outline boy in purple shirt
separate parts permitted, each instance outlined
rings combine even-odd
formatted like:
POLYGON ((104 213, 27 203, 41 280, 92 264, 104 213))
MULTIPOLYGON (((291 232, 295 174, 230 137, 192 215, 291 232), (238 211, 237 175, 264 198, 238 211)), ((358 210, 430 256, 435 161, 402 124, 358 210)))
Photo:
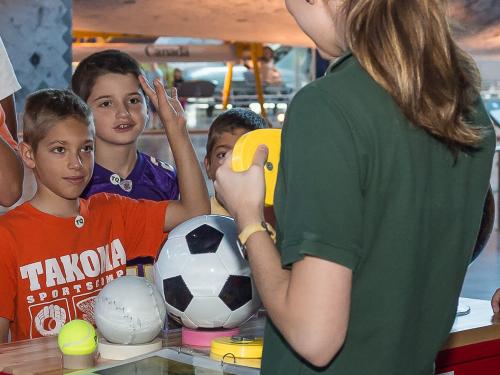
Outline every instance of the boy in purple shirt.
POLYGON ((129 55, 117 50, 106 50, 91 55, 80 62, 72 78, 72 88, 91 108, 94 116, 96 133, 95 165, 93 175, 82 195, 85 199, 98 192, 114 193, 136 199, 165 200, 179 199, 179 191, 175 169, 167 163, 137 151, 137 140, 144 128, 148 118, 147 101, 138 79, 143 72, 137 62, 129 55))
MULTIPOLYGON (((135 199, 164 200, 175 200, 179 198, 179 191, 176 172, 169 164, 137 151, 137 141, 144 128, 148 118, 147 100, 138 77, 144 74, 137 61, 127 54, 117 50, 106 50, 91 55, 82 60, 75 71, 72 80, 72 90, 90 106, 94 117, 95 131, 95 163, 93 175, 81 196, 87 198, 99 192, 113 193, 135 199)), ((134 273, 140 276, 149 276, 150 266, 154 260, 150 257, 127 260, 128 273, 134 273)))
POLYGON ((170 165, 153 157, 137 151, 137 159, 133 169, 126 179, 122 179, 119 175, 96 163, 94 169, 92 177, 89 183, 82 194, 82 197, 86 198, 100 192, 107 192, 121 195, 136 199, 147 199, 156 201, 177 199, 179 194, 176 173, 174 168, 170 165))

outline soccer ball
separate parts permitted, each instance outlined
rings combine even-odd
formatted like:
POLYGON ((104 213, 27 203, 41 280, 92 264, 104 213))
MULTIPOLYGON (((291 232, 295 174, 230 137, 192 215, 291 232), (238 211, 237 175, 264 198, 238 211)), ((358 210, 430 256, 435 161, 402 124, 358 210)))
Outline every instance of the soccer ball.
POLYGON ((238 231, 233 219, 227 216, 207 215, 193 218, 179 225, 170 232, 167 240, 160 251, 154 266, 154 280, 158 289, 165 298, 168 314, 179 323, 191 329, 202 328, 234 328, 246 321, 257 311, 261 304, 253 281, 248 263, 242 256, 237 243, 238 231))
POLYGON ((110 342, 120 344, 142 344, 153 340, 161 330, 166 316, 166 308, 162 297, 154 285, 144 278, 135 276, 122 276, 108 283, 99 293, 95 301, 95 319, 96 325, 102 336, 110 342))

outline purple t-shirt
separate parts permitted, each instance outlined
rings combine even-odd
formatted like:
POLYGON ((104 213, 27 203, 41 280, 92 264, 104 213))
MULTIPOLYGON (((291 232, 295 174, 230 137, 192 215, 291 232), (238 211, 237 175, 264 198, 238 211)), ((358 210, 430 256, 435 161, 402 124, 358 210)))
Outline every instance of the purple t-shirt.
POLYGON ((175 200, 179 198, 179 192, 177 178, 175 169, 170 165, 151 156, 138 152, 136 164, 130 174, 126 179, 121 179, 120 176, 96 163, 94 169, 92 177, 81 196, 86 198, 97 193, 104 192, 117 194, 135 199, 147 199, 156 201, 165 200, 175 200))

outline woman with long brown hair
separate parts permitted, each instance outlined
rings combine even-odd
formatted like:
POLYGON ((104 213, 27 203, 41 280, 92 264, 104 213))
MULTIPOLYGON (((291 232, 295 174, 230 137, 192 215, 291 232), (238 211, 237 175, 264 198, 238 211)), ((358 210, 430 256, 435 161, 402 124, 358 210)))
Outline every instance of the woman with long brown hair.
POLYGON ((279 173, 275 197, 278 238, 276 247, 262 226, 264 189, 263 166, 267 155, 264 147, 257 151, 253 166, 245 173, 232 173, 229 160, 217 171, 216 186, 218 196, 236 220, 246 247, 253 274, 270 320, 266 328, 262 374, 406 374, 433 374, 434 358, 446 339, 454 320, 460 290, 479 229, 485 197, 488 187, 495 140, 493 128, 479 98, 479 80, 474 61, 453 41, 446 18, 446 1, 435 0, 286 0, 287 7, 305 33, 309 35, 323 54, 335 59, 325 76, 300 90, 290 105, 283 131, 279 173))

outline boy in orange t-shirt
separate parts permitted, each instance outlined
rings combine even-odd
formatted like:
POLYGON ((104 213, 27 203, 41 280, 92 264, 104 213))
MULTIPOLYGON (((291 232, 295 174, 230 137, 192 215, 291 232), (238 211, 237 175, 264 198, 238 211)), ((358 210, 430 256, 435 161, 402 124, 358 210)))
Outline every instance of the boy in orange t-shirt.
POLYGON ((24 140, 19 146, 21 156, 26 166, 33 170, 37 183, 37 191, 32 200, 12 210, 0 219, 0 339, 5 342, 10 328, 13 340, 55 335, 66 322, 76 318, 85 319, 93 323, 94 298, 108 282, 125 274, 126 259, 141 256, 155 256, 167 232, 180 223, 192 217, 209 213, 209 199, 199 165, 187 132, 182 109, 175 92, 169 98, 160 82, 154 81, 155 91, 141 77, 141 84, 160 114, 177 165, 181 195, 181 200, 156 202, 144 200, 134 200, 116 195, 103 193, 93 196, 87 200, 78 198, 91 177, 94 163, 94 131, 92 115, 87 105, 71 91, 50 89, 38 91, 27 98, 24 117, 24 140))

